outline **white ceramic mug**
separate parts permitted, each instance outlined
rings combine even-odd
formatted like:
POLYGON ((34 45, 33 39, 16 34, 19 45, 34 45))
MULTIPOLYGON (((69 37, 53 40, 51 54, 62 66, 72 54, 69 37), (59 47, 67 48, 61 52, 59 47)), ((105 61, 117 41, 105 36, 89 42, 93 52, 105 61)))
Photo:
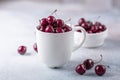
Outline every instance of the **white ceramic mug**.
POLYGON ((62 33, 49 33, 43 32, 39 30, 36 27, 36 39, 38 50, 38 52, 41 56, 43 61, 47 66, 52 68, 56 67, 60 67, 64 65, 64 64, 70 60, 71 54, 71 53, 79 48, 84 42, 86 37, 86 33, 84 29, 81 27, 73 27, 71 31, 62 33), (75 44, 74 37, 74 32, 78 30, 81 30, 83 32, 83 36, 84 36, 81 43, 79 42, 75 44))

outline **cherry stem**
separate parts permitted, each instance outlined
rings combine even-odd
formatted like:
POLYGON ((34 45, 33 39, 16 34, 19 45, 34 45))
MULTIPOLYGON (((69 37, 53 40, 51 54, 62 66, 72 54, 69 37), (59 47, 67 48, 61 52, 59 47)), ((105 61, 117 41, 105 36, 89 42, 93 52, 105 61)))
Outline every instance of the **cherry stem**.
POLYGON ((52 15, 57 12, 57 9, 56 9, 50 14, 52 15))
POLYGON ((97 22, 99 18, 100 19, 101 16, 98 16, 96 19, 97 22))
POLYGON ((65 23, 71 21, 71 18, 69 18, 69 19, 65 21, 65 23))
POLYGON ((97 64, 101 62, 103 58, 103 56, 101 55, 99 56, 101 57, 100 60, 95 62, 95 64, 97 64))

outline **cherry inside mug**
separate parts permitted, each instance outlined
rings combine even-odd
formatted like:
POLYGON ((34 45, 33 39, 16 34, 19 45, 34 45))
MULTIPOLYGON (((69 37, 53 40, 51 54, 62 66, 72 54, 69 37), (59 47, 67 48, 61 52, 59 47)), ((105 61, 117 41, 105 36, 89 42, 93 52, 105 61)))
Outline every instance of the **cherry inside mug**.
POLYGON ((56 67, 60 67, 62 66, 70 60, 71 54, 74 51, 81 47, 81 46, 84 42, 86 37, 86 33, 84 29, 81 27, 72 27, 71 25, 72 29, 72 30, 68 32, 60 33, 49 33, 43 32, 39 30, 36 27, 36 40, 38 49, 38 53, 40 54, 43 61, 47 66, 52 68, 56 67), (74 32, 78 30, 81 30, 83 34, 82 42, 77 42, 75 45, 74 37, 75 39, 74 34, 74 32))

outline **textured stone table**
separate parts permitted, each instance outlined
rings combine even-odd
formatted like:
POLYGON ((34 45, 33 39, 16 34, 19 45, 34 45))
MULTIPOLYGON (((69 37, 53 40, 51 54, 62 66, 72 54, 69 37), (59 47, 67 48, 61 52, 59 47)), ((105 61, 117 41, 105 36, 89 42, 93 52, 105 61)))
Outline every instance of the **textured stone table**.
POLYGON ((120 58, 120 15, 115 13, 111 11, 102 12, 98 13, 88 12, 83 8, 79 5, 69 5, 53 4, 52 3, 48 4, 37 3, 27 2, 11 2, 9 3, 0 3, 0 80, 120 80, 120 62, 119 64, 120 58), (34 42, 35 42, 35 33, 34 29, 37 24, 38 24, 38 20, 49 15, 51 11, 52 11, 57 8, 59 11, 57 12, 58 16, 59 16, 65 20, 67 20, 67 18, 71 17, 72 19, 71 23, 73 24, 77 24, 77 20, 81 17, 84 17, 88 19, 95 20, 97 16, 101 16, 102 17, 98 20, 100 21, 107 25, 108 29, 109 29, 108 36, 106 40, 104 45, 101 47, 93 49, 81 48, 75 52, 73 54, 70 61, 60 69, 51 69, 45 66, 41 61, 41 59, 40 54, 38 54, 34 51, 32 47, 34 42), (97 60, 100 58, 100 54, 104 55, 103 56, 103 60, 101 63, 105 64, 110 66, 110 69, 107 69, 107 73, 103 76, 99 77, 95 75, 94 70, 88 70, 86 74, 82 76, 77 74, 74 70, 76 66, 84 60, 88 58, 94 58, 92 59, 97 60), (22 56, 17 53, 17 49, 19 45, 21 45, 22 44, 26 45, 28 49, 27 54, 27 55, 22 56))

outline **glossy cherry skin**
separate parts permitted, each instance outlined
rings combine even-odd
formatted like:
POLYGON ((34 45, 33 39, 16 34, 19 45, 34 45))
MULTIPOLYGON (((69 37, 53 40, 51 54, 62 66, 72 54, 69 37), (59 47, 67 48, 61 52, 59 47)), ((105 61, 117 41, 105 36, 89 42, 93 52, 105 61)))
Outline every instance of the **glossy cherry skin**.
POLYGON ((64 21, 61 19, 57 19, 57 26, 59 27, 63 27, 64 25, 64 21))
POLYGON ((41 25, 39 30, 45 32, 45 28, 47 27, 42 26, 41 25))
POLYGON ((105 25, 101 25, 97 28, 101 31, 105 31, 106 29, 105 25))
POLYGON ((38 21, 40 21, 40 25, 46 27, 48 25, 48 21, 47 18, 42 18, 42 19, 38 21))
POLYGON ((27 47, 22 45, 23 46, 19 46, 18 49, 18 53, 22 55, 24 55, 26 53, 27 47))
POLYGON ((65 25, 63 29, 64 29, 64 32, 68 32, 72 30, 72 28, 70 26, 66 25, 65 25))
POLYGON ((86 22, 84 18, 80 18, 78 22, 79 26, 80 26, 84 23, 86 22))
POLYGON ((86 72, 86 68, 85 68, 84 64, 79 64, 75 69, 75 70, 78 74, 82 75, 86 72))
POLYGON ((54 30, 52 26, 50 25, 48 25, 45 30, 45 32, 52 33, 54 33, 54 30))
POLYGON ((94 61, 91 59, 86 59, 83 63, 88 71, 90 69, 94 66, 94 61))
POLYGON ((33 49, 37 52, 38 52, 37 45, 37 43, 34 43, 33 45, 33 49))
POLYGON ((56 29, 56 33, 63 33, 64 31, 61 27, 57 27, 56 29))
POLYGON ((103 65, 96 65, 95 68, 95 73, 99 76, 100 76, 104 75, 106 71, 106 67, 103 65))
POLYGON ((93 33, 97 33, 98 31, 98 26, 93 25, 91 28, 91 30, 93 33))
POLYGON ((56 20, 54 16, 48 16, 48 18, 47 19, 49 24, 53 24, 55 21, 56 20))

